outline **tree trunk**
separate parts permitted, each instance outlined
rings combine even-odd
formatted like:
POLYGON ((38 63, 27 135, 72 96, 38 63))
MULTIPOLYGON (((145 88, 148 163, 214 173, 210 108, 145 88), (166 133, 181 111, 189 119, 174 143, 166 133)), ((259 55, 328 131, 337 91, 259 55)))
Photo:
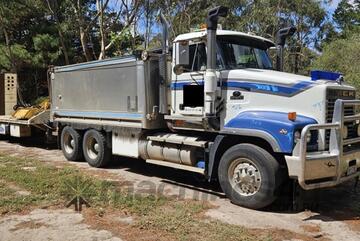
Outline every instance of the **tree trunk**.
POLYGON ((59 26, 58 29, 58 33, 61 46, 62 51, 64 55, 65 63, 67 65, 71 64, 70 63, 68 53, 63 34, 59 26))
POLYGON ((92 59, 92 57, 87 45, 88 45, 88 38, 86 32, 85 33, 83 27, 81 27, 79 28, 80 34, 80 39, 81 43, 84 56, 86 60, 87 61, 91 61, 92 59))
POLYGON ((103 17, 104 11, 103 0, 99 0, 95 1, 97 2, 98 13, 100 14, 99 19, 99 29, 101 38, 100 43, 101 47, 101 51, 98 59, 100 60, 105 58, 106 56, 105 49, 105 45, 106 37, 104 33, 104 28, 103 24, 104 20, 103 17))
POLYGON ((49 0, 47 0, 47 5, 49 10, 53 16, 56 23, 56 27, 58 31, 59 39, 60 39, 61 49, 64 55, 65 63, 66 65, 70 64, 68 54, 67 48, 65 43, 65 39, 63 33, 61 29, 60 23, 57 12, 58 8, 58 4, 57 1, 54 2, 56 5, 55 10, 56 8, 55 12, 53 8, 51 5, 49 0))
POLYGON ((3 30, 4 35, 5 39, 5 42, 9 53, 10 69, 11 72, 16 72, 16 66, 14 58, 13 58, 10 40, 9 35, 6 29, 4 27, 3 30))

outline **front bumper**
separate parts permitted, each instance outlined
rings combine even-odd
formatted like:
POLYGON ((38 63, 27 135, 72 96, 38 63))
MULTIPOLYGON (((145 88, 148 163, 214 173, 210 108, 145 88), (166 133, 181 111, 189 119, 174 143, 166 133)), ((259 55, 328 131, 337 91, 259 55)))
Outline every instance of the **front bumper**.
POLYGON ((293 156, 287 156, 285 157, 290 177, 298 180, 300 186, 306 190, 335 186, 346 181, 360 177, 360 148, 356 148, 346 153, 343 152, 344 146, 355 145, 360 144, 360 137, 349 139, 344 139, 342 131, 345 122, 355 121, 360 123, 360 114, 349 116, 344 116, 344 108, 347 106, 360 106, 360 100, 336 100, 335 107, 332 123, 326 124, 319 124, 309 125, 303 128, 300 140, 293 152, 293 156), (325 130, 330 128, 331 132, 330 137, 329 149, 325 151, 311 152, 307 152, 307 143, 306 139, 308 131, 317 130, 325 130))

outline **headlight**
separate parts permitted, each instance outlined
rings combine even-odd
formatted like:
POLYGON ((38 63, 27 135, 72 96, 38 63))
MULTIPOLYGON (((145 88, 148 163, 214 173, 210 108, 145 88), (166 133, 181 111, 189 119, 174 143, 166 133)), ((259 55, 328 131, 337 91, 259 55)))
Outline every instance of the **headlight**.
POLYGON ((348 136, 348 130, 347 126, 343 126, 342 131, 343 139, 346 139, 348 136))
POLYGON ((308 132, 306 138, 307 143, 309 143, 310 142, 312 137, 311 132, 308 132))
MULTIPOLYGON (((300 139, 301 137, 301 133, 300 131, 296 131, 294 134, 294 140, 296 144, 300 139)), ((308 132, 306 138, 307 143, 309 143, 311 140, 311 132, 308 132)))

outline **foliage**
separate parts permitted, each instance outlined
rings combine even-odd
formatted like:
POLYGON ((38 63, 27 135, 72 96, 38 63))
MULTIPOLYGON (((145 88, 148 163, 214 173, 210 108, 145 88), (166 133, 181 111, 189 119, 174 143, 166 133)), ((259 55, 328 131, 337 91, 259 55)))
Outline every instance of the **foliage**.
POLYGON ((325 46, 322 54, 313 64, 313 68, 332 71, 339 72, 344 74, 345 81, 356 86, 359 91, 360 89, 360 34, 357 33, 347 38, 335 40, 325 46))
POLYGON ((46 67, 52 63, 56 62, 60 54, 60 52, 58 48, 59 42, 58 38, 55 37, 49 34, 37 34, 33 39, 34 48, 35 52, 33 58, 34 64, 40 67, 46 68, 46 67))
POLYGON ((350 1, 342 0, 338 6, 334 13, 333 18, 340 31, 334 32, 327 37, 326 41, 322 42, 324 47, 322 53, 314 62, 311 67, 314 68, 339 72, 345 75, 345 81, 355 86, 359 91, 360 89, 360 45, 360 1, 358 0, 350 1))
POLYGON ((15 43, 9 46, 6 46, 1 44, 0 47, 0 67, 5 68, 3 69, 11 70, 13 65, 14 66, 22 66, 27 63, 31 63, 31 55, 28 50, 27 50, 25 45, 15 43))
POLYGON ((350 1, 342 0, 331 17, 326 7, 332 0, 258 0, 254 1, 246 0, 216 0, 212 1, 200 0, 134 0, 130 1, 112 0, 0 0, 0 72, 15 71, 19 73, 26 72, 27 80, 21 80, 20 86, 24 92, 23 96, 33 96, 40 92, 45 93, 41 88, 46 85, 46 70, 48 65, 63 65, 127 54, 140 49, 156 48, 160 46, 161 32, 159 26, 159 10, 163 13, 171 25, 170 36, 172 40, 179 34, 188 32, 191 27, 195 27, 205 23, 208 10, 213 7, 220 5, 229 7, 229 16, 220 21, 224 28, 246 32, 252 32, 258 35, 275 40, 276 33, 280 28, 292 25, 298 28, 298 32, 289 40, 285 53, 285 71, 290 72, 307 74, 311 64, 323 50, 323 47, 340 38, 347 39, 355 33, 359 33, 360 9, 359 0, 350 1))
POLYGON ((334 20, 342 30, 349 31, 351 31, 359 27, 360 23, 360 1, 356 0, 352 1, 342 0, 339 4, 334 14, 334 20))

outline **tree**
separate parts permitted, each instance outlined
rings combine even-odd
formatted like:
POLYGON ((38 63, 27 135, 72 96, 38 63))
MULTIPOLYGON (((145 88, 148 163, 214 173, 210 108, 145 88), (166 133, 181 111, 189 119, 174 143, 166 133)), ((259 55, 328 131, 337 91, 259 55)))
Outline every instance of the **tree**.
POLYGON ((360 0, 356 0, 352 1, 342 0, 335 11, 333 16, 334 20, 342 31, 345 32, 350 32, 354 30, 355 28, 359 28, 360 22, 360 0))
POLYGON ((98 11, 97 14, 95 9, 94 11, 95 0, 69 0, 64 2, 70 6, 72 11, 67 14, 71 14, 69 17, 74 25, 77 27, 80 41, 84 57, 88 61, 93 60, 94 57, 89 48, 91 40, 89 39, 90 31, 96 22, 100 14, 98 11))
POLYGON ((0 65, 10 71, 14 72, 19 68, 22 63, 29 60, 29 53, 26 47, 26 38, 19 30, 25 29, 22 25, 22 20, 31 16, 33 16, 33 13, 29 11, 28 5, 28 1, 24 1, 16 0, 12 1, 0 0, 0 33, 5 43, 0 45, 0 50, 2 54, 0 65))
POLYGON ((297 73, 302 72, 307 67, 314 55, 313 50, 319 48, 321 42, 332 29, 328 19, 327 13, 323 6, 329 2, 328 0, 317 1, 313 0, 254 0, 250 1, 242 0, 215 0, 211 2, 202 0, 193 1, 185 0, 176 1, 168 0, 160 0, 152 4, 158 4, 158 8, 163 11, 172 24, 172 32, 173 36, 183 33, 188 32, 190 28, 205 22, 207 11, 212 7, 219 5, 223 5, 229 7, 229 16, 221 21, 224 28, 246 32, 251 32, 264 37, 274 39, 277 31, 281 28, 287 26, 295 26, 298 30, 295 36, 289 42, 292 52, 287 54, 292 57, 286 63, 286 70, 297 73))
POLYGON ((360 82, 359 78, 360 74, 360 34, 356 33, 346 38, 343 38, 335 40, 325 46, 322 55, 317 58, 313 64, 311 68, 334 71, 342 73, 346 82, 350 83, 355 86, 360 90, 360 82))
POLYGON ((45 7, 49 12, 52 16, 54 20, 58 34, 59 40, 60 40, 61 48, 62 51, 64 56, 65 64, 70 64, 68 49, 67 45, 66 44, 66 39, 64 32, 62 28, 62 21, 60 16, 61 16, 63 9, 61 4, 59 4, 58 0, 44 0, 45 7))
POLYGON ((39 67, 44 68, 48 68, 48 66, 55 62, 59 58, 60 52, 58 47, 59 45, 59 39, 49 34, 39 34, 34 37, 33 36, 34 50, 35 50, 32 57, 33 64, 39 67))
POLYGON ((99 23, 98 21, 100 36, 100 42, 101 50, 98 59, 102 59, 106 57, 106 51, 110 50, 114 45, 118 45, 119 41, 134 41, 136 32, 133 28, 135 28, 135 22, 137 17, 138 17, 141 4, 144 4, 139 0, 130 1, 122 0, 117 4, 115 9, 110 9, 106 10, 107 3, 104 4, 104 0, 96 0, 97 4, 97 9, 99 16, 99 23), (104 23, 106 23, 106 27, 105 29, 104 23))

